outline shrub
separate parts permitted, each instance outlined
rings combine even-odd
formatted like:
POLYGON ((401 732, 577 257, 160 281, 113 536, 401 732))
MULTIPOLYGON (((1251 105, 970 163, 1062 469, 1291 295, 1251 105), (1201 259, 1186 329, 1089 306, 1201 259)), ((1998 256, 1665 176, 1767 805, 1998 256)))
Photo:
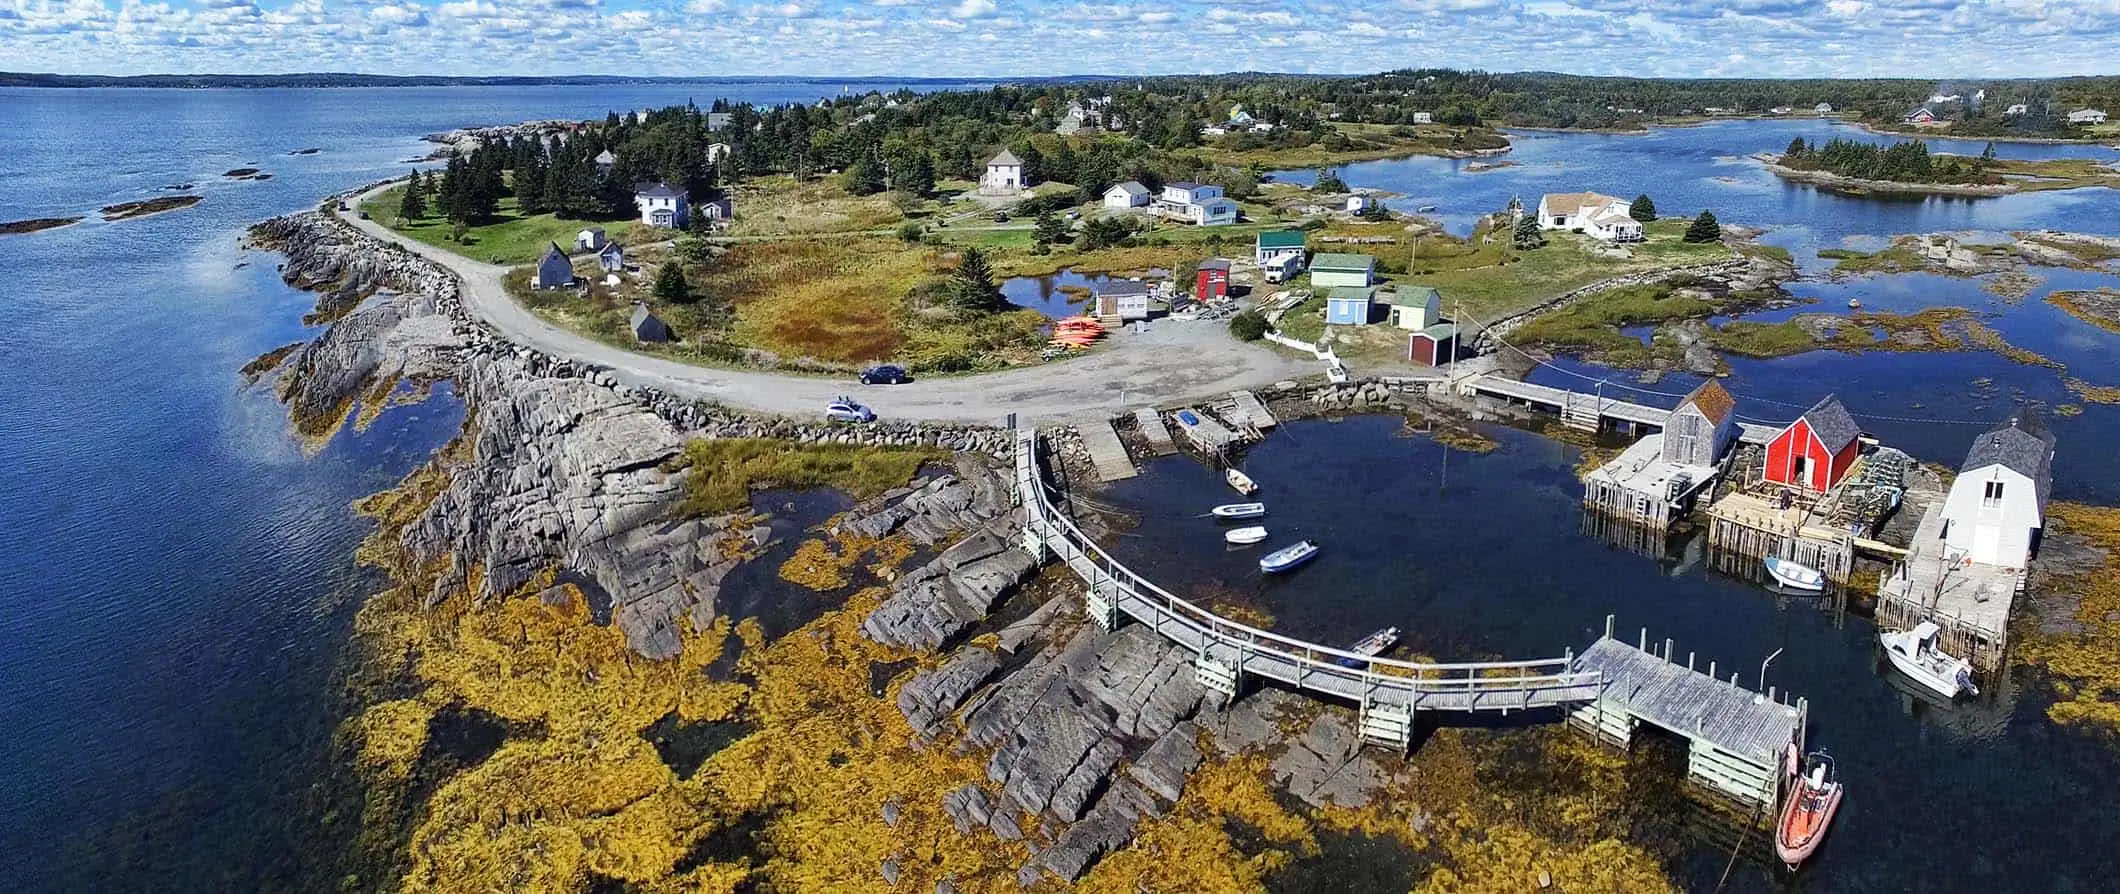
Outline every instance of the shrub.
POLYGON ((1230 318, 1229 329, 1233 336, 1244 341, 1256 341, 1262 338, 1268 330, 1268 324, 1264 316, 1255 310, 1246 310, 1230 318))

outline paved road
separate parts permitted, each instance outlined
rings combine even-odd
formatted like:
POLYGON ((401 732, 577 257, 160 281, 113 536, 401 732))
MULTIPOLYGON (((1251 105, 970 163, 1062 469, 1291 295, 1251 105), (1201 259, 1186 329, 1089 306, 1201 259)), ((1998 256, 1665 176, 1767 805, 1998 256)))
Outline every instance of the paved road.
MULTIPOLYGON (((473 260, 388 230, 379 221, 348 216, 347 220, 371 236, 403 246, 453 271, 459 277, 465 308, 514 342, 554 355, 609 368, 623 381, 743 409, 801 416, 819 415, 833 396, 847 393, 868 404, 883 418, 999 424, 1012 412, 1027 422, 1079 421, 1104 418, 1141 406, 1164 406, 1323 372, 1320 363, 1291 359, 1263 346, 1234 341, 1220 322, 1157 321, 1146 334, 1122 333, 1090 355, 1061 362, 979 375, 935 378, 897 386, 864 387, 845 380, 697 366, 613 347, 545 322, 517 303, 502 286, 507 268, 473 260)), ((357 206, 385 188, 380 187, 354 199, 357 206)))

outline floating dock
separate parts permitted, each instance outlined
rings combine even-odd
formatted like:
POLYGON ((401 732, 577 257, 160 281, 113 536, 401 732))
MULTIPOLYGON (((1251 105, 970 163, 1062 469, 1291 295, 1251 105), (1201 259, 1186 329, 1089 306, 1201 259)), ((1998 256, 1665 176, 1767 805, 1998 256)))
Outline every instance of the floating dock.
POLYGON ((1229 396, 1233 404, 1235 416, 1247 420, 1252 427, 1261 430, 1270 429, 1277 425, 1277 421, 1251 391, 1240 390, 1231 392, 1229 396))
POLYGON ((1116 430, 1109 421, 1078 426, 1078 431, 1089 454, 1094 468, 1102 481, 1108 482, 1135 477, 1138 473, 1125 447, 1116 430))
POLYGON ((1179 425, 1180 430, 1194 446, 1205 452, 1218 455, 1242 442, 1238 435, 1207 414, 1198 409, 1186 408, 1171 416, 1179 425))
POLYGON ((1695 669, 1692 655, 1683 666, 1674 661, 1674 644, 1666 639, 1658 656, 1643 629, 1638 645, 1612 638, 1613 619, 1608 616, 1605 635, 1575 659, 1572 670, 1598 674, 1606 683, 1599 698, 1571 712, 1569 724, 1619 748, 1629 747, 1635 732, 1645 722, 1688 740, 1688 779, 1709 792, 1757 811, 1774 807, 1778 796, 1785 752, 1793 744, 1800 752, 1807 720, 1807 701, 1799 698, 1792 705, 1777 700, 1771 687, 1764 695, 1738 685, 1735 672, 1728 680, 1718 679, 1712 661, 1705 671, 1695 669))
POLYGON ((1152 408, 1143 408, 1135 412, 1134 417, 1138 429, 1152 451, 1157 455, 1169 455, 1177 452, 1177 447, 1160 413, 1152 408))

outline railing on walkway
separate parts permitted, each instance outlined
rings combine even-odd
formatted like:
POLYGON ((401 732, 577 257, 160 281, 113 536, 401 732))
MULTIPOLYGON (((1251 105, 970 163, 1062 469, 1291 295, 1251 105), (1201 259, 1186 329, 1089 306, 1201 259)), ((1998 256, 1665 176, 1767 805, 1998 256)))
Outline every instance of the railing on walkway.
POLYGON ((1372 657, 1296 639, 1228 620, 1178 597, 1132 571, 1102 549, 1049 501, 1046 484, 1039 469, 1036 432, 1019 433, 1016 485, 1025 510, 1026 545, 1052 552, 1089 585, 1093 618, 1101 605, 1112 615, 1097 619, 1108 626, 1122 613, 1193 651, 1201 663, 1270 678, 1304 689, 1355 700, 1367 711, 1378 705, 1404 710, 1522 710, 1588 701, 1599 696, 1603 678, 1598 672, 1572 671, 1573 651, 1561 658, 1506 662, 1418 663, 1372 657))

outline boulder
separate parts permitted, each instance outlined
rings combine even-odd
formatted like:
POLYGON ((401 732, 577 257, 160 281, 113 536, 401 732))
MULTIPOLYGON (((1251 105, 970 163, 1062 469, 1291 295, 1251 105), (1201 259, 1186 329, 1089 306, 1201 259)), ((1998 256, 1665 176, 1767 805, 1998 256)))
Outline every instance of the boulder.
POLYGON ((897 704, 920 737, 932 741, 958 706, 999 668, 999 660, 994 652, 981 648, 967 648, 933 671, 917 675, 900 688, 897 704))

